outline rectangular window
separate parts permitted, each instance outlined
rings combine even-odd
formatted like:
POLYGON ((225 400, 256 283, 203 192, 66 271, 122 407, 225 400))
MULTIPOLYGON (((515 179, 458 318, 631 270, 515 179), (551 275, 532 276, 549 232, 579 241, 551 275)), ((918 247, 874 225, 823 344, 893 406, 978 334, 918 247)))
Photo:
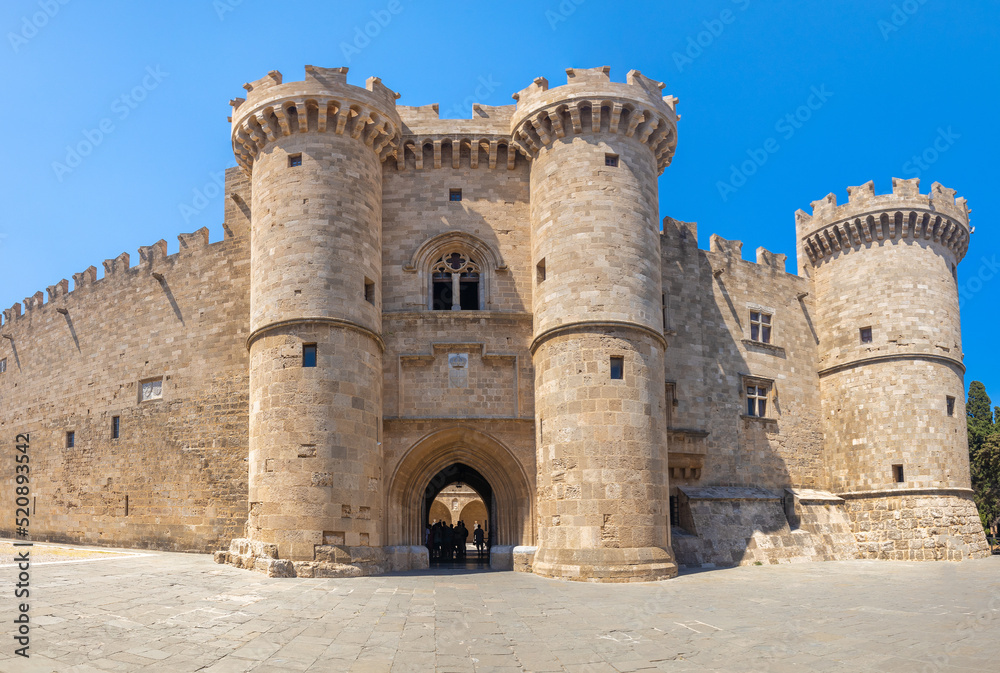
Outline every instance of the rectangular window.
POLYGON ((375 305, 375 287, 374 282, 367 278, 365 278, 364 287, 364 296, 366 301, 371 304, 375 305))
POLYGON ((618 155, 609 153, 605 155, 605 165, 608 167, 618 167, 619 163, 619 159, 618 155))
POLYGON ((904 477, 903 464, 896 464, 892 466, 893 476, 896 483, 902 483, 905 481, 904 477))
POLYGON ((462 189, 451 189, 449 192, 449 200, 453 202, 458 202, 462 201, 462 189))
POLYGON ((670 520, 670 526, 679 526, 679 507, 678 496, 669 496, 670 520))
POLYGON ((4 358, 0 360, 0 373, 2 373, 6 372, 7 368, 7 360, 8 359, 4 358))
POLYGON ((947 414, 949 417, 954 416, 955 408, 955 402, 956 398, 952 396, 947 396, 946 398, 947 414))
POLYGON ((615 356, 610 357, 610 379, 623 379, 624 361, 624 357, 615 356))
POLYGON ((861 343, 872 343, 872 327, 861 327, 860 330, 860 339, 861 343))
POLYGON ((764 343, 771 343, 772 315, 758 311, 750 311, 750 340, 764 343))
POLYGON ((434 272, 432 278, 432 310, 451 310, 453 303, 453 291, 451 274, 443 272, 434 272))
POLYGON ((120 436, 120 417, 115 415, 112 419, 111 438, 114 439, 118 439, 120 436))
POLYGON ((302 367, 317 367, 317 344, 303 344, 303 354, 302 367))
POLYGON ((536 266, 536 280, 538 284, 544 281, 546 277, 545 259, 543 258, 536 266))
POLYGON ((476 273, 462 273, 460 277, 460 302, 461 310, 480 310, 479 291, 479 275, 476 273))
POLYGON ((74 448, 75 444, 75 431, 66 431, 66 448, 74 448))
POLYGON ((141 382, 140 393, 140 402, 143 402, 160 399, 162 398, 162 378, 148 381, 141 382))
POLYGON ((297 167, 302 165, 302 157, 301 153, 289 155, 288 159, 289 163, 288 162, 289 167, 297 167))
POLYGON ((746 386, 747 408, 747 415, 749 416, 767 418, 768 386, 756 384, 751 384, 746 386))

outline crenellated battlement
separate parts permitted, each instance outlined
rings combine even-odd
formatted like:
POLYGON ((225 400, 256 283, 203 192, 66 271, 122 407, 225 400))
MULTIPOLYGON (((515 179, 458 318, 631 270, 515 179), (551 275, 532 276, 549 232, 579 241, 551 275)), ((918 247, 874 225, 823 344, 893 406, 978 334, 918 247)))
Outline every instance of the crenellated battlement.
POLYGON ((346 134, 365 143, 383 160, 395 152, 399 141, 401 123, 394 104, 400 95, 387 87, 376 77, 368 78, 365 89, 348 84, 346 78, 348 68, 322 68, 306 65, 304 81, 284 83, 280 72, 272 71, 265 77, 244 85, 248 93, 246 99, 238 98, 231 100, 232 143, 238 164, 248 173, 252 170, 254 160, 266 145, 281 136, 309 132, 346 134))
POLYGON ((646 77, 636 70, 629 71, 625 83, 611 81, 609 66, 589 69, 567 69, 567 84, 550 90, 546 78, 538 78, 528 87, 514 95, 517 105, 511 124, 512 141, 529 157, 533 157, 541 148, 569 135, 598 132, 620 133, 627 137, 634 137, 651 148, 656 158, 657 166, 661 172, 670 164, 677 142, 676 127, 679 117, 676 113, 677 98, 661 95, 664 84, 646 77))
POLYGON ((510 142, 510 122, 515 109, 514 105, 500 106, 473 105, 471 119, 441 119, 438 104, 421 106, 397 106, 402 123, 402 138, 396 156, 397 169, 452 168, 468 167, 474 169, 482 167, 514 169, 518 154, 523 152, 510 142))
POLYGON ((131 257, 127 252, 103 261, 104 276, 99 279, 96 266, 91 266, 80 272, 72 274, 73 286, 71 290, 69 280, 63 279, 47 287, 45 293, 40 291, 2 311, 3 318, 0 325, 10 325, 38 310, 45 309, 54 304, 61 310, 80 295, 109 279, 122 278, 140 273, 150 275, 179 261, 186 256, 200 252, 213 245, 218 245, 226 241, 209 244, 209 231, 206 226, 194 232, 178 234, 179 250, 172 254, 168 254, 168 243, 162 239, 151 245, 139 247, 139 265, 131 266, 131 257))
POLYGON ((893 193, 876 195, 872 181, 859 186, 848 187, 849 203, 838 205, 836 195, 832 193, 812 203, 812 215, 800 210, 796 211, 796 226, 801 250, 814 266, 842 250, 862 247, 875 241, 919 238, 940 243, 953 252, 959 262, 967 251, 971 231, 969 227, 969 211, 965 198, 956 198, 956 192, 935 182, 929 194, 920 194, 918 178, 908 180, 893 178, 893 193))

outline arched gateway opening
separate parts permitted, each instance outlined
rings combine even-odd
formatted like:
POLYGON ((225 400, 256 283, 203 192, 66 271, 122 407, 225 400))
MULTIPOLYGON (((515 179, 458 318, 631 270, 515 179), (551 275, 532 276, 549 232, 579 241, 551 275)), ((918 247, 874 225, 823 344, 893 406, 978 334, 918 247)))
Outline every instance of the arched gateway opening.
POLYGON ((425 489, 425 503, 423 519, 431 565, 442 564, 453 567, 471 564, 476 567, 483 567, 483 563, 488 560, 490 536, 494 524, 491 515, 493 509, 493 492, 489 482, 476 470, 462 463, 454 463, 436 474, 425 489), (476 503, 484 507, 484 516, 478 521, 464 521, 457 510, 460 502, 456 497, 453 501, 454 508, 445 511, 446 517, 437 517, 435 505, 442 506, 439 497, 442 492, 452 491, 455 485, 464 485, 466 491, 477 495, 476 503), (482 549, 482 553, 470 552, 469 545, 474 544, 475 524, 482 526, 487 544, 482 549), (443 529, 433 524, 435 519, 442 519, 443 529))
POLYGON ((390 545, 424 545, 426 541, 426 526, 436 495, 448 485, 459 482, 466 484, 478 492, 486 506, 493 548, 533 544, 533 483, 523 465, 503 443, 486 433, 464 426, 455 426, 431 433, 417 441, 401 459, 392 476, 387 494, 386 521, 386 537, 390 545))

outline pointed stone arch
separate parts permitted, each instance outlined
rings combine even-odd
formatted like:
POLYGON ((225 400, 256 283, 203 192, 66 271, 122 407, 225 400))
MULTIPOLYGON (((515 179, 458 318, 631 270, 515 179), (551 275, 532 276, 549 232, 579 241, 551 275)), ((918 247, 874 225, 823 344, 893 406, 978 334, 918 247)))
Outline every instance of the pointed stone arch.
POLYGON ((534 540, 534 491, 533 482, 521 463, 503 443, 486 433, 464 425, 456 425, 430 433, 414 443, 399 462, 388 483, 385 521, 387 529, 385 533, 389 545, 423 545, 423 513, 425 492, 430 481, 443 470, 454 464, 467 465, 479 473, 489 482, 493 497, 495 545, 531 545, 534 540))
POLYGON ((424 241, 413 253, 408 263, 403 266, 404 271, 416 274, 421 291, 421 302, 424 307, 430 307, 430 266, 443 255, 452 250, 460 250, 475 260, 481 268, 481 310, 491 310, 493 305, 493 289, 495 285, 495 272, 507 271, 507 265, 498 250, 477 236, 461 231, 448 231, 433 236, 424 241))

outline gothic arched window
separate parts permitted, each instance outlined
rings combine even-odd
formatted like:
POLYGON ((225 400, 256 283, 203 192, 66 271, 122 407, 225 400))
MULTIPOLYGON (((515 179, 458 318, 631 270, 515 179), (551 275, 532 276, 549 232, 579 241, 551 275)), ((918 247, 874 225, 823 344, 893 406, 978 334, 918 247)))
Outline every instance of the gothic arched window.
POLYGON ((445 253, 430 267, 431 285, 431 310, 479 310, 481 306, 480 266, 465 253, 453 250, 445 253))

